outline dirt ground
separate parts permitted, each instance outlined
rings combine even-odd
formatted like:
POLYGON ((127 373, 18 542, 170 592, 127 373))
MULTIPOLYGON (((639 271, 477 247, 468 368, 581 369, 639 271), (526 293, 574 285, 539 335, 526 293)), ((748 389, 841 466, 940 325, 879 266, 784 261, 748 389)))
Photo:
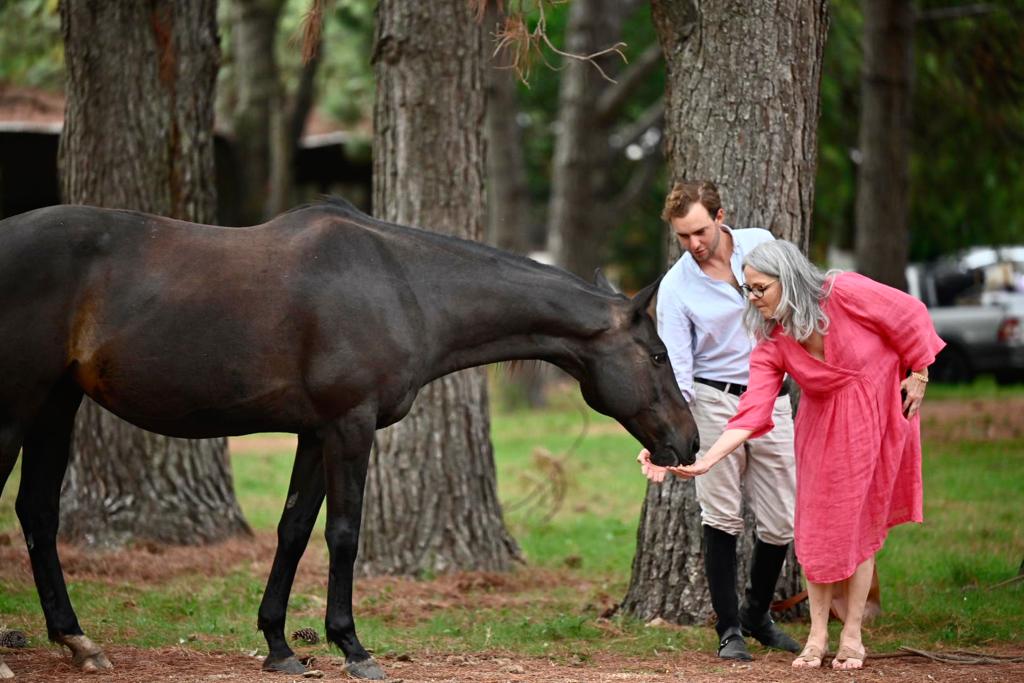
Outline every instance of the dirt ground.
MULTIPOLYGON (((1004 663, 996 665, 949 665, 917 657, 867 659, 866 668, 856 673, 825 670, 794 672, 784 654, 761 656, 751 663, 727 665, 706 653, 680 653, 665 657, 625 658, 603 653, 585 662, 560 662, 549 659, 510 656, 500 653, 476 655, 454 655, 434 651, 378 659, 393 681, 444 683, 470 682, 491 683, 591 683, 612 681, 714 683, 733 681, 741 683, 823 681, 838 683, 912 682, 985 683, 1024 681, 1024 663, 1004 663)), ((105 649, 116 669, 98 674, 82 674, 71 666, 70 660, 55 649, 8 650, 3 654, 16 675, 16 683, 80 681, 84 683, 154 681, 189 683, 224 681, 244 683, 287 683, 307 680, 294 675, 261 673, 259 659, 242 654, 204 653, 182 648, 146 650, 112 646, 105 649)), ((320 658, 314 664, 327 680, 347 680, 342 657, 320 658)))
MULTIPOLYGON (((818 671, 794 672, 790 666, 791 656, 781 653, 757 654, 754 663, 726 665, 708 652, 685 652, 645 657, 625 657, 603 653, 581 662, 560 658, 515 656, 501 651, 470 655, 426 651, 384 656, 378 659, 393 681, 424 682, 545 682, 558 683, 614 681, 760 682, 764 681, 897 682, 1024 682, 1024 644, 986 649, 986 653, 1021 660, 982 665, 946 664, 915 656, 871 658, 870 651, 865 669, 859 672, 818 671)), ((142 649, 102 643, 116 669, 98 674, 82 674, 73 667, 65 651, 53 646, 0 650, 0 654, 16 674, 16 683, 83 681, 90 683, 140 681, 202 682, 225 681, 276 683, 305 680, 293 675, 261 673, 259 658, 242 653, 201 652, 184 647, 142 649)), ((518 607, 528 611, 536 601, 536 588, 576 581, 569 572, 531 570, 509 574, 466 573, 440 577, 430 582, 387 577, 359 581, 357 614, 383 616, 397 623, 412 623, 437 610, 451 606, 518 607)), ((162 582, 184 574, 218 574, 235 567, 248 566, 257 573, 267 573, 276 538, 273 533, 261 533, 251 540, 234 540, 210 548, 140 547, 101 557, 62 545, 61 553, 68 579, 144 583, 162 582)), ((922 427, 931 438, 950 439, 1020 438, 1024 433, 1024 399, 992 401, 938 402, 926 405, 922 427)), ((0 534, 0 577, 31 581, 27 557, 21 539, 0 534)), ((308 552, 300 565, 295 590, 314 592, 320 588, 327 569, 323 554, 308 552)), ((235 453, 256 452, 290 443, 287 437, 266 437, 233 442, 235 453)), ((329 680, 348 679, 341 656, 319 657, 313 665, 329 680)), ((580 595, 595 594, 596 586, 578 585, 580 595)))

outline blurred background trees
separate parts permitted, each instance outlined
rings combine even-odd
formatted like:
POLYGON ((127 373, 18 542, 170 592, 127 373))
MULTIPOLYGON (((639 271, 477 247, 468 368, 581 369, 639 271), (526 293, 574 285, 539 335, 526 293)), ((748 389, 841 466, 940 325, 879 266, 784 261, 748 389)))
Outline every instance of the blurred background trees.
MULTIPOLYGON (((675 17, 677 33, 699 26, 698 9, 728 30, 767 10, 757 3, 668 1, 652 3, 664 12, 658 21, 649 1, 575 0, 568 3, 517 3, 532 10, 518 28, 491 0, 481 24, 454 8, 446 30, 432 32, 438 63, 473 71, 463 92, 446 88, 459 79, 443 70, 416 76, 439 81, 433 97, 483 97, 486 116, 455 124, 482 129, 485 143, 453 166, 470 178, 465 188, 419 192, 415 207, 403 191, 422 178, 381 176, 371 191, 372 165, 413 145, 422 158, 441 158, 447 129, 438 121, 425 126, 401 100, 380 104, 389 114, 373 118, 377 80, 395 64, 371 63, 376 27, 403 11, 399 4, 369 0, 220 0, 216 4, 220 49, 212 139, 216 176, 191 175, 188 182, 216 186, 216 210, 180 214, 226 225, 250 224, 323 193, 339 193, 373 214, 447 230, 560 264, 589 280, 598 265, 625 291, 638 289, 666 269, 669 241, 658 215, 671 174, 715 175, 725 189, 732 225, 767 227, 804 245, 817 262, 848 267, 857 243, 861 243, 859 268, 898 285, 904 261, 932 258, 970 245, 1024 243, 1024 0, 977 3, 934 0, 830 0, 825 50, 820 59, 820 107, 809 106, 810 88, 793 93, 787 110, 801 113, 780 123, 764 117, 737 118, 738 96, 755 94, 763 83, 746 80, 758 67, 721 69, 719 53, 687 66, 697 78, 686 92, 668 95, 663 47, 685 43, 664 40, 666 16, 675 17), (494 36, 533 31, 541 20, 552 45, 582 56, 621 46, 589 62, 562 55, 548 46, 529 51, 533 64, 518 79, 508 53, 494 54, 494 36), (300 25, 311 5, 324 13, 313 59, 302 61, 300 25), (485 230, 476 174, 485 162, 488 209, 485 230), (724 117, 713 136, 694 117, 724 117), (754 143, 774 135, 763 155, 754 143)), ((9 0, 0 5, 0 217, 59 201, 56 139, 77 97, 64 91, 65 63, 58 0, 9 0)), ((475 445, 454 444, 485 470, 491 467, 484 412, 466 428, 475 445)), ((497 519, 492 536, 501 563, 517 554, 497 519)), ((135 133, 113 118, 101 134, 107 142, 135 133)), ((474 380, 461 401, 483 404, 487 388, 474 380)), ((758 41, 767 31, 734 30, 729 41, 758 41)), ((102 201, 94 191, 67 191, 64 201, 102 201)), ((520 393, 536 402, 539 386, 527 376, 520 393)), ((440 430, 440 418, 424 416, 422 433, 440 430)), ((175 206, 152 205, 148 209, 173 214, 175 206)), ((388 54, 401 57, 409 46, 404 42, 388 54)))
MULTIPOLYGON (((599 264, 625 289, 632 290, 653 279, 665 263, 663 231, 657 216, 666 181, 662 159, 664 71, 647 2, 581 0, 546 6, 544 19, 552 44, 573 52, 594 52, 622 40, 628 64, 610 54, 598 62, 618 84, 602 79, 592 65, 545 51, 522 84, 507 69, 487 70, 491 123, 487 133, 491 214, 487 239, 519 251, 549 251, 550 258, 588 278, 599 264), (516 197, 502 213, 500 196, 516 197)), ((1023 0, 982 3, 920 0, 868 4, 900 8, 912 18, 912 30, 905 32, 912 68, 909 84, 906 193, 885 182, 881 188, 905 196, 907 258, 925 260, 974 244, 999 244, 1024 240, 1024 160, 1024 95, 1023 0)), ((218 165, 234 164, 220 202, 222 223, 248 223, 326 191, 340 191, 368 209, 370 192, 365 184, 295 177, 308 171, 294 160, 299 124, 344 134, 347 157, 368 160, 374 80, 369 59, 376 1, 338 0, 326 3, 319 61, 303 65, 298 29, 309 0, 220 0, 222 55, 217 94, 218 129, 231 143, 231 154, 218 165)), ((860 0, 830 0, 831 18, 822 71, 818 166, 810 251, 821 264, 835 251, 853 252, 856 243, 858 171, 877 135, 861 141, 865 18, 860 0)), ((11 0, 0 8, 0 115, 15 86, 60 91, 64 79, 56 0, 11 0)), ((891 237, 897 217, 877 214, 864 222, 891 237)), ((491 48, 483 49, 490 64, 502 64, 491 48)), ((874 248, 861 258, 883 256, 874 248)))

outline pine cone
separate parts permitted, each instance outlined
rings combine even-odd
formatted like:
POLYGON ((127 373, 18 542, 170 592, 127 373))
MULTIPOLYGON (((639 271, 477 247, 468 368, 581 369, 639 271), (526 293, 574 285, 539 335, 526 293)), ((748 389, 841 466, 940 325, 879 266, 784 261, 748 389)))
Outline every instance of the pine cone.
POLYGON ((291 636, 293 640, 300 640, 306 643, 313 645, 317 644, 319 641, 318 633, 313 628, 303 628, 294 632, 291 636))
POLYGON ((14 630, 6 630, 0 629, 0 647, 7 648, 24 648, 28 647, 28 640, 26 634, 20 631, 14 630))

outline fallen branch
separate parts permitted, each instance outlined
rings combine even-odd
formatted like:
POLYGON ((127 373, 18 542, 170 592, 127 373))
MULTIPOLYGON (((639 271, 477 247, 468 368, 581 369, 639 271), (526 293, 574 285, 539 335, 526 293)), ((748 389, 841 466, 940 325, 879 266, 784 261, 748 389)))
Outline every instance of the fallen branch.
POLYGON ((1012 655, 999 655, 963 650, 956 650, 948 652, 935 652, 902 646, 899 652, 883 653, 870 653, 871 660, 910 657, 921 657, 941 663, 965 665, 983 665, 1013 663, 1019 663, 1024 662, 1024 654, 1012 655))

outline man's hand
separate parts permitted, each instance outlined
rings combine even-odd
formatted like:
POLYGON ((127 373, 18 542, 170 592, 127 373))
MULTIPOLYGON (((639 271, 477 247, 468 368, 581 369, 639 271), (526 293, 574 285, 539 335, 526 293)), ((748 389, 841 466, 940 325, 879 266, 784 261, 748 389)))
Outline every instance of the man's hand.
POLYGON ((665 468, 655 465, 650 460, 650 452, 646 449, 642 449, 638 455, 637 460, 641 466, 641 473, 651 481, 655 483, 661 483, 665 478, 669 470, 665 468))

